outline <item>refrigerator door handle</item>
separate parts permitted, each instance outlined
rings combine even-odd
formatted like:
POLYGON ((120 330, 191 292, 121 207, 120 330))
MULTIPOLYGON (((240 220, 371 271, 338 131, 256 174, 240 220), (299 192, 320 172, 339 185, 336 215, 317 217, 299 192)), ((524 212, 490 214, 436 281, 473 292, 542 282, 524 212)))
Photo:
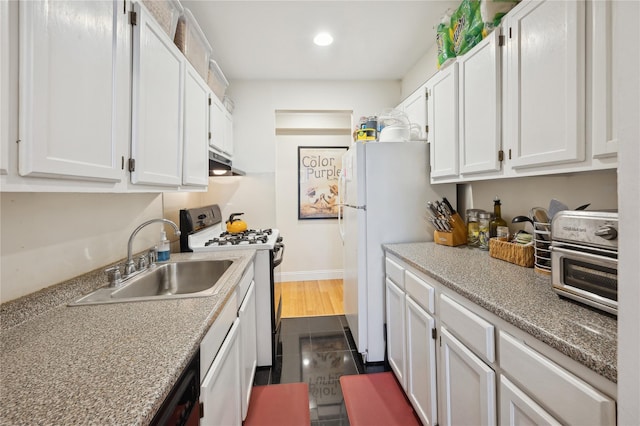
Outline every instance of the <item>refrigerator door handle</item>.
POLYGON ((366 205, 360 205, 360 206, 348 204, 346 203, 337 203, 336 205, 339 207, 347 207, 356 209, 361 210, 365 210, 366 212, 366 205))
POLYGON ((339 176, 339 183, 338 204, 337 202, 338 210, 338 226, 341 239, 344 244, 344 239, 345 233, 342 218, 342 213, 344 205, 341 201, 342 201, 342 197, 345 189, 344 184, 344 174, 341 172, 339 176))

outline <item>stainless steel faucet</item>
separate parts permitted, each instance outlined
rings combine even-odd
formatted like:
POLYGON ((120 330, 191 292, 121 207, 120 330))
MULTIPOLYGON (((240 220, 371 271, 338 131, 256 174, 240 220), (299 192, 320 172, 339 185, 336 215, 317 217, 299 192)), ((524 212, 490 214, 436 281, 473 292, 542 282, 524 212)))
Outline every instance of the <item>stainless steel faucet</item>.
POLYGON ((181 233, 177 225, 173 222, 167 219, 160 218, 156 219, 152 219, 143 223, 136 228, 132 233, 128 240, 127 253, 127 260, 124 273, 125 278, 130 275, 136 272, 136 268, 135 263, 133 259, 132 248, 134 238, 141 229, 150 224, 158 222, 165 223, 171 225, 174 229, 176 237, 177 235, 178 237, 181 233))

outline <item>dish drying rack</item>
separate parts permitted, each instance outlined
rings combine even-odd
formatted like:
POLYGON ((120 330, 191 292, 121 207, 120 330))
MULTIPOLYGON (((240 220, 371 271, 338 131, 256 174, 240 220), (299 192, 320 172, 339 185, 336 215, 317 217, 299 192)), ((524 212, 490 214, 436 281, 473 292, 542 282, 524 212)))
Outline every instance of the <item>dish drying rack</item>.
POLYGON ((551 252, 550 248, 551 240, 551 224, 548 222, 540 222, 534 221, 534 269, 541 273, 549 275, 551 274, 551 252))

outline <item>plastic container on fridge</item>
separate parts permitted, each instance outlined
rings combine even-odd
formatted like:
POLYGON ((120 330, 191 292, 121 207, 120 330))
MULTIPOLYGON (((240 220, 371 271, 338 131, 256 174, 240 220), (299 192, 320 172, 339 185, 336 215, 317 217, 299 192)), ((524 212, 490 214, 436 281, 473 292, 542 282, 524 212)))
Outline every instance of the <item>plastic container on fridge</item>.
POLYGON ((209 86, 216 95, 221 101, 224 101, 225 93, 229 85, 227 80, 222 71, 215 60, 211 59, 209 62, 209 66, 207 82, 209 86))
POLYGON ((179 0, 142 0, 142 2, 147 9, 155 19, 168 36, 173 40, 175 36, 178 20, 183 13, 184 9, 179 0))
POLYGON ((209 62, 212 51, 212 49, 205 35, 191 12, 188 8, 184 8, 184 12, 178 21, 174 42, 200 75, 207 81, 209 69, 209 62))

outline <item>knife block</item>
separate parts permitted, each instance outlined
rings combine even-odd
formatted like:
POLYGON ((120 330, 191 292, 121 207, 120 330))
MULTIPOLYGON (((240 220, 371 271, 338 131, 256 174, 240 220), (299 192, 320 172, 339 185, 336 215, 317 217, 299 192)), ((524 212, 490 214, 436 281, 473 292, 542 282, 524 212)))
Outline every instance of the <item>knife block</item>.
POLYGON ((434 233, 434 242, 437 244, 449 246, 458 246, 467 244, 467 231, 465 222, 459 215, 457 212, 451 216, 450 223, 453 231, 447 232, 435 230, 434 233))

